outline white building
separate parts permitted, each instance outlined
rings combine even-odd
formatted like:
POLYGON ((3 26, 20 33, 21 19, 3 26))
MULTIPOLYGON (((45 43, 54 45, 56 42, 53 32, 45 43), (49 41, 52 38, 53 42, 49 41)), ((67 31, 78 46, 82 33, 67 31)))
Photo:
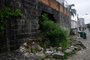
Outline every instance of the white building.
POLYGON ((76 34, 78 30, 77 31, 78 27, 78 22, 74 20, 71 20, 71 30, 76 34))
POLYGON ((77 21, 73 20, 71 20, 71 29, 74 29, 78 27, 78 26, 77 23, 78 25, 77 21))

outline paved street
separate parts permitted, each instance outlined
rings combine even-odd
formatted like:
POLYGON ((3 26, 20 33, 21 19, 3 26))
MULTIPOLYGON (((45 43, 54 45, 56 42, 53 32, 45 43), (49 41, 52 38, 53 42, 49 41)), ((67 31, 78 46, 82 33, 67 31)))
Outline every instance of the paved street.
POLYGON ((86 30, 85 32, 87 33, 87 39, 79 39, 86 47, 86 49, 84 50, 82 50, 76 53, 77 54, 73 56, 68 59, 69 60, 90 60, 90 31, 86 30))

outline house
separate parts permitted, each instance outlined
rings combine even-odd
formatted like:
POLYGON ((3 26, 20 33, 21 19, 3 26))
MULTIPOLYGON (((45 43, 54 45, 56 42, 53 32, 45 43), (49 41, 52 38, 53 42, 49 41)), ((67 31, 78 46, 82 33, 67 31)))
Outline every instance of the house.
POLYGON ((73 29, 77 28, 77 21, 73 20, 71 20, 71 29, 73 29))
POLYGON ((71 29, 74 33, 75 35, 78 31, 77 32, 78 27, 78 22, 74 20, 71 20, 71 29))

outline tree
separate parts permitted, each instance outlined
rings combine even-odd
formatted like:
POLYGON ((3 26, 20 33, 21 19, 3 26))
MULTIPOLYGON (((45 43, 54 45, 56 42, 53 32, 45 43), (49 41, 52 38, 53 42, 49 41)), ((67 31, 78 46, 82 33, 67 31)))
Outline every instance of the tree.
POLYGON ((69 9, 72 17, 73 15, 73 18, 76 14, 76 9, 71 8, 76 5, 72 4, 70 6, 69 4, 69 9))
MULTIPOLYGON (((76 14, 76 9, 71 8, 76 5, 72 4, 70 5, 69 6, 70 16, 72 20, 72 16, 73 18, 76 14)), ((71 29, 70 32, 71 35, 73 33, 71 29)), ((71 25, 71 24, 70 23, 70 25, 71 25)))

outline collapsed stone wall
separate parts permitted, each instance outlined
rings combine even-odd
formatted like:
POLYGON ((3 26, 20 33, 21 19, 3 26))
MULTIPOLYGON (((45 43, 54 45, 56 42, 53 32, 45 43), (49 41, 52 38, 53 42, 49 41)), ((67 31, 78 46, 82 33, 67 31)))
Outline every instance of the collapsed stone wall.
MULTIPOLYGON (((65 23, 66 25, 66 27, 69 23, 68 24, 69 20, 68 22, 69 18, 68 16, 66 19, 64 19, 63 13, 62 15, 60 12, 59 12, 53 9, 48 6, 47 6, 42 3, 38 1, 40 0, 0 0, 1 4, 0 3, 1 7, 0 8, 3 8, 5 6, 10 6, 13 10, 16 9, 20 9, 21 10, 23 15, 20 19, 15 19, 17 18, 12 19, 11 22, 12 24, 16 24, 16 28, 14 29, 11 28, 9 35, 11 38, 9 38, 10 42, 10 46, 13 50, 14 48, 17 49, 21 44, 21 43, 25 42, 21 39, 24 38, 25 39, 26 38, 30 38, 31 39, 36 37, 37 35, 38 37, 39 29, 38 31, 39 26, 38 21, 39 21, 39 17, 43 11, 53 15, 53 16, 56 21, 56 23, 61 24, 59 25, 64 25, 65 26, 65 23), (63 21, 66 20, 67 18, 67 23, 64 22, 66 21, 63 21), (64 24, 62 24, 63 22, 64 24), (12 29, 12 33, 11 31, 12 29)), ((6 46, 8 45, 5 45, 6 49, 7 47, 6 46)), ((0 50, 4 50, 2 49, 4 48, 0 49, 0 50)), ((5 39, 6 43, 7 43, 7 42, 5 39)), ((0 43, 2 43, 1 41, 0 43)), ((3 43, 2 45, 4 45, 3 43)))

